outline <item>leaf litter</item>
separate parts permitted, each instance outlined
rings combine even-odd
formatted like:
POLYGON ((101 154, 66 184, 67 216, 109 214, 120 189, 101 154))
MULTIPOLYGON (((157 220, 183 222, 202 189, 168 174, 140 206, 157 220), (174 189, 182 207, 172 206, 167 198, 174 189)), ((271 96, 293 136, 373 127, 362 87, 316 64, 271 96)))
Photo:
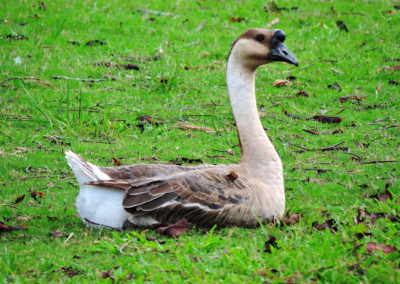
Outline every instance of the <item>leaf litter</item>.
POLYGON ((155 229, 156 232, 171 237, 176 238, 187 231, 192 229, 192 226, 187 219, 184 218, 172 225, 166 226, 161 226, 155 229))

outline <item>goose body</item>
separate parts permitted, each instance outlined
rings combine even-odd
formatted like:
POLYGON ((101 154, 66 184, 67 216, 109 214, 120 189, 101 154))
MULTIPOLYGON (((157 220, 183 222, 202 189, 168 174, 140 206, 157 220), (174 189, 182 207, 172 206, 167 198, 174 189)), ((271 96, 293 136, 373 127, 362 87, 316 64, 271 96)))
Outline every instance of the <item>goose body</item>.
POLYGON ((203 165, 186 167, 174 165, 147 165, 143 164, 115 167, 100 167, 92 164, 70 151, 66 151, 66 157, 79 183, 80 191, 76 200, 77 211, 86 225, 95 227, 104 226, 115 228, 122 228, 128 225, 139 226, 156 226, 160 224, 173 223, 185 217, 190 223, 202 226, 233 226, 250 227, 269 220, 282 217, 285 207, 285 200, 282 163, 273 145, 267 136, 260 121, 256 105, 255 88, 255 71, 259 66, 276 61, 284 61, 297 66, 298 62, 283 43, 286 35, 280 30, 250 29, 241 35, 232 46, 227 63, 227 82, 230 100, 242 151, 242 158, 240 164, 230 165, 203 165))

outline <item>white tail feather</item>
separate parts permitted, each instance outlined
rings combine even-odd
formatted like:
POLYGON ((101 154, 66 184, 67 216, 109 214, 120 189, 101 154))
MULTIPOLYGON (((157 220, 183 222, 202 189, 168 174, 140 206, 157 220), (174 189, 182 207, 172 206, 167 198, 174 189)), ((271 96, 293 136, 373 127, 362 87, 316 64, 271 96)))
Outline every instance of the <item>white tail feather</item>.
POLYGON ((77 197, 75 204, 77 208, 77 211, 86 225, 98 228, 102 225, 115 228, 122 228, 124 221, 128 219, 130 214, 125 211, 122 206, 122 201, 124 194, 123 190, 112 188, 88 185, 86 183, 91 181, 102 180, 108 180, 111 178, 98 167, 88 162, 84 159, 71 151, 67 150, 66 153, 66 158, 77 179, 80 187, 80 191, 77 197))

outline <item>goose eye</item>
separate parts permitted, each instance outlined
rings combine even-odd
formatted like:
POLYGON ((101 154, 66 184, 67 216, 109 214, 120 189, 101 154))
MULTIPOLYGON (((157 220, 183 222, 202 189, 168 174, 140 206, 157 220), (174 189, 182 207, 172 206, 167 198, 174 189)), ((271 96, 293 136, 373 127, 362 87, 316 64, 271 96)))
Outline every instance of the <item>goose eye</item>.
POLYGON ((266 37, 262 34, 258 34, 256 37, 256 40, 260 42, 264 40, 265 38, 266 37))

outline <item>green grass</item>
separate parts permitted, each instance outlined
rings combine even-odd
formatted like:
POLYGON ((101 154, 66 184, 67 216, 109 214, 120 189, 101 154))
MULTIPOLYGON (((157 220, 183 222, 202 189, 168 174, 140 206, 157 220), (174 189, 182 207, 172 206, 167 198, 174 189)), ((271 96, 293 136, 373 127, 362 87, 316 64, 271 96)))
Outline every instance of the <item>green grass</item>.
POLYGON ((400 81, 399 71, 387 70, 384 66, 400 65, 400 12, 392 1, 278 1, 280 7, 299 7, 297 11, 264 12, 265 1, 100 1, 45 1, 47 9, 40 9, 39 1, 1 1, 0 46, 0 186, 1 190, 0 221, 12 225, 27 225, 29 230, 0 233, 0 278, 3 282, 104 281, 102 272, 112 272, 115 281, 190 282, 346 282, 399 282, 399 250, 388 254, 366 251, 366 243, 373 242, 400 247, 399 222, 386 218, 354 224, 357 208, 399 216, 399 162, 367 164, 361 162, 381 160, 400 160, 400 127, 390 127, 400 123, 399 85, 389 84, 389 80, 400 81), (238 142, 225 85, 225 60, 234 39, 249 27, 262 27, 277 17, 280 23, 274 26, 287 32, 287 45, 300 61, 299 69, 282 63, 261 67, 256 80, 258 104, 264 106, 262 122, 283 161, 288 212, 303 214, 300 222, 291 226, 269 224, 257 229, 224 228, 213 231, 193 230, 174 240, 146 230, 127 232, 86 229, 76 214, 74 200, 78 190, 76 182, 64 158, 63 150, 70 149, 97 164, 112 166, 114 157, 124 164, 143 163, 164 163, 181 157, 200 159, 205 163, 235 163, 240 161, 238 142), (312 120, 298 120, 284 115, 282 108, 302 117, 310 117, 326 110, 326 115, 338 115, 344 119, 340 124, 325 124, 312 120), (94 62, 132 63, 140 66, 140 71, 94 66, 94 62), (316 230, 312 224, 333 218, 339 224, 337 233, 316 230), (183 130, 173 127, 182 121, 215 129, 212 133, 183 130), (299 154, 300 147, 321 148, 341 142, 350 151, 307 151, 299 154), (393 199, 382 202, 367 197, 382 192, 390 179, 393 199), (52 79, 53 75, 81 78, 107 78, 111 80, 93 83, 52 79), (136 125, 141 114, 166 123, 159 125, 145 125, 143 134, 136 125), (298 84, 277 89, 272 82, 296 75, 298 84), (160 16, 135 13, 137 8, 170 12, 175 16, 160 16), (269 234, 276 237, 278 245, 270 254, 263 251, 269 234), (339 97, 353 94, 364 97, 362 101, 338 102, 339 97), (31 198, 30 191, 44 192, 44 198, 39 202, 31 198), (347 25, 349 32, 339 30, 335 23, 340 19, 347 25), (106 45, 84 46, 90 40, 106 41, 106 45), (28 40, 6 39, 7 35, 24 35, 28 40), (23 194, 26 198, 14 207, 8 206, 23 194), (296 97, 298 90, 308 91, 309 97, 296 97), (341 86, 342 92, 327 87, 335 82, 341 86), (243 22, 230 22, 230 17, 245 17, 243 22), (318 131, 324 135, 311 135, 302 129, 318 131), (129 241, 131 245, 121 255, 120 248, 129 241), (18 77, 32 77, 41 81, 13 79, 18 77), (222 157, 229 148, 237 155, 222 157), (355 237, 358 232, 372 233, 362 238, 355 237), (144 60, 158 55, 162 56, 159 61, 144 60), (73 45, 66 41, 77 41, 81 45, 73 45), (328 170, 317 175, 316 169, 328 170), (162 78, 168 79, 168 83, 159 83, 162 78), (57 141, 47 136, 60 136, 57 141), (342 133, 330 134, 338 128, 342 133), (62 232, 57 239, 53 232, 62 232), (349 159, 360 156, 360 161, 349 159), (196 29, 206 20, 202 29, 196 29))

